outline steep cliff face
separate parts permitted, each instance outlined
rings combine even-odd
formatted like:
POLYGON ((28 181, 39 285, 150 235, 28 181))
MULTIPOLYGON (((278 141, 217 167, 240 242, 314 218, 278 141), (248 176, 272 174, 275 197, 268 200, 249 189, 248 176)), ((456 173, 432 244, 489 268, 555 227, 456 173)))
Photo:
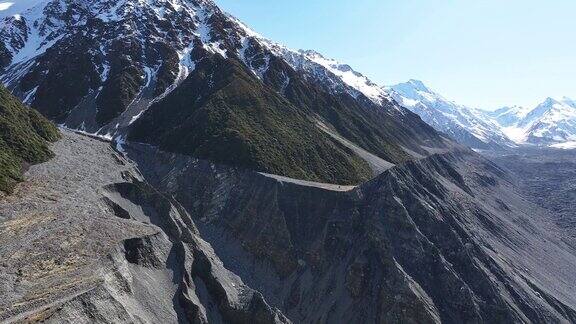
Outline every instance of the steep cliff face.
POLYGON ((479 322, 493 323, 575 321, 576 317, 572 281, 576 259, 572 249, 557 237, 558 229, 547 221, 546 212, 526 202, 516 193, 507 174, 486 160, 466 150, 438 155, 392 168, 373 180, 357 188, 331 187, 222 167, 183 156, 156 152, 145 146, 131 146, 128 151, 154 185, 181 201, 197 224, 201 234, 214 248, 226 267, 240 276, 294 322, 442 322, 446 323, 479 322))

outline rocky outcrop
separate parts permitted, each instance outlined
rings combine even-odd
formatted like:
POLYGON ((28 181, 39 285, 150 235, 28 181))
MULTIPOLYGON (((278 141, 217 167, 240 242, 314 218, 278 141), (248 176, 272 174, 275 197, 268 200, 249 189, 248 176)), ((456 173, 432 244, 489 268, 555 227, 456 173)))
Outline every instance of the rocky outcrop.
POLYGON ((265 298, 295 322, 442 322, 446 323, 483 322, 489 323, 574 321, 576 305, 572 291, 576 259, 572 248, 557 238, 558 229, 548 222, 544 211, 528 203, 517 194, 508 174, 474 153, 464 150, 438 155, 392 168, 370 182, 349 191, 337 190, 217 165, 183 156, 159 152, 148 146, 132 145, 127 151, 153 185, 180 201, 195 221, 202 237, 212 245, 226 267, 241 277, 246 283, 262 292, 265 298))
MULTIPOLYGON (((178 302, 177 306, 183 311, 177 321, 187 321, 191 323, 211 323, 221 321, 232 323, 287 323, 288 321, 281 313, 268 305, 261 294, 247 287, 238 276, 225 269, 209 244, 202 240, 192 220, 185 210, 174 200, 161 194, 144 182, 135 181, 108 186, 106 195, 119 209, 123 210, 136 220, 158 226, 164 233, 163 237, 131 239, 124 242, 124 255, 127 261, 134 266, 152 269, 169 269, 173 271, 172 281, 179 283, 174 297, 178 302), (170 251, 162 251, 165 246, 171 246, 170 251)), ((150 312, 157 313, 155 308, 150 312)))

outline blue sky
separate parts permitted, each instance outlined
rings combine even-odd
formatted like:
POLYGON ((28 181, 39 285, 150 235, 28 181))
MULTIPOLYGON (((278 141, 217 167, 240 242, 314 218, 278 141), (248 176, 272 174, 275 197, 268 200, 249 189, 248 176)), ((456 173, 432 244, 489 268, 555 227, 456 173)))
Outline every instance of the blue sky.
POLYGON ((430 87, 448 98, 473 107, 492 109, 506 105, 535 105, 548 97, 576 97, 576 0, 459 0, 355 0, 293 0, 289 1, 265 0, 214 0, 225 10, 235 15, 261 34, 294 49, 314 49, 327 56, 349 64, 378 83, 387 85, 404 81, 411 78, 422 80, 430 87))

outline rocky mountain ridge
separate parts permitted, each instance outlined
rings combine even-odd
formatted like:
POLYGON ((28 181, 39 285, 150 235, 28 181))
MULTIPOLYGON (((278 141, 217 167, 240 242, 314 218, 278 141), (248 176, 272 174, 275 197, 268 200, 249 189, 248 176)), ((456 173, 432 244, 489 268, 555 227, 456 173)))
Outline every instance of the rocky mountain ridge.
POLYGON ((239 21, 223 12, 212 1, 180 0, 143 1, 129 0, 43 0, 30 3, 29 8, 4 17, 0 35, 4 50, 0 52, 3 69, 0 77, 12 92, 51 119, 62 125, 106 138, 127 138, 159 146, 163 149, 218 161, 308 180, 346 184, 360 183, 374 174, 359 156, 317 125, 325 125, 340 137, 393 164, 449 147, 450 143, 416 116, 383 97, 378 100, 353 87, 362 83, 346 82, 350 76, 363 78, 343 66, 336 69, 317 63, 318 56, 299 53, 301 65, 280 46, 258 36, 239 21), (176 104, 177 109, 166 108, 176 104))
POLYGON ((158 151, 143 145, 128 145, 125 150, 155 187, 175 197, 193 216, 202 236, 212 244, 226 267, 238 274, 295 322, 435 322, 454 323, 466 321, 493 322, 548 322, 559 316, 574 321, 570 281, 569 266, 553 260, 572 260, 571 248, 556 237, 554 227, 541 210, 522 199, 515 191, 512 181, 503 170, 468 150, 436 155, 389 169, 375 179, 356 188, 334 190, 286 179, 280 179, 210 164, 189 157, 158 151), (565 277, 552 288, 549 272, 564 273, 565 277), (542 295, 552 306, 541 305, 542 295))
POLYGON ((117 143, 115 152, 107 142, 64 131, 64 138, 52 147, 57 156, 50 162, 33 167, 11 197, 0 199, 1 275, 4 281, 1 319, 55 323, 63 321, 116 322, 124 321, 213 323, 218 322, 258 323, 319 322, 393 322, 452 323, 471 321, 492 323, 570 321, 576 320, 573 279, 576 262, 573 243, 563 240, 545 212, 519 196, 508 173, 467 149, 432 156, 391 168, 373 180, 357 187, 328 186, 268 175, 162 151, 141 143, 117 143))

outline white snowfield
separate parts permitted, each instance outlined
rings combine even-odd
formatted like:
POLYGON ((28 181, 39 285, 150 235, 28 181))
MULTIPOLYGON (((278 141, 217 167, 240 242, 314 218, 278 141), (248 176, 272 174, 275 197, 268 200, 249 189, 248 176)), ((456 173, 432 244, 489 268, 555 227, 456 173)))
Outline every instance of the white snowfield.
POLYGON ((495 116, 496 119, 502 115, 515 116, 511 119, 500 119, 500 125, 504 133, 517 143, 522 144, 531 143, 548 145, 552 147, 565 148, 575 148, 573 144, 576 140, 576 103, 570 98, 565 97, 560 99, 548 98, 534 109, 518 108, 503 109, 500 114, 495 116))
POLYGON ((399 104, 419 115, 426 122, 438 130, 452 136, 457 140, 465 141, 463 133, 467 133, 467 142, 462 143, 473 146, 478 145, 483 143, 488 145, 493 144, 508 147, 516 146, 501 130, 499 126, 490 119, 485 118, 484 112, 458 104, 445 98, 441 95, 427 87, 423 82, 416 80, 410 80, 406 82, 384 88, 399 104))
POLYGON ((424 120, 440 131, 449 133, 457 128, 466 131, 478 140, 485 143, 493 142, 506 147, 513 147, 519 145, 540 145, 566 149, 575 148, 576 136, 576 101, 566 97, 559 99, 548 98, 543 102, 534 108, 515 106, 502 108, 492 112, 485 111, 460 105, 443 97, 425 86, 420 80, 410 80, 406 82, 385 88, 395 100, 401 105, 420 115, 424 120))
POLYGON ((550 146, 554 148, 565 149, 576 149, 576 141, 572 141, 571 142, 567 142, 561 143, 553 144, 550 146))

